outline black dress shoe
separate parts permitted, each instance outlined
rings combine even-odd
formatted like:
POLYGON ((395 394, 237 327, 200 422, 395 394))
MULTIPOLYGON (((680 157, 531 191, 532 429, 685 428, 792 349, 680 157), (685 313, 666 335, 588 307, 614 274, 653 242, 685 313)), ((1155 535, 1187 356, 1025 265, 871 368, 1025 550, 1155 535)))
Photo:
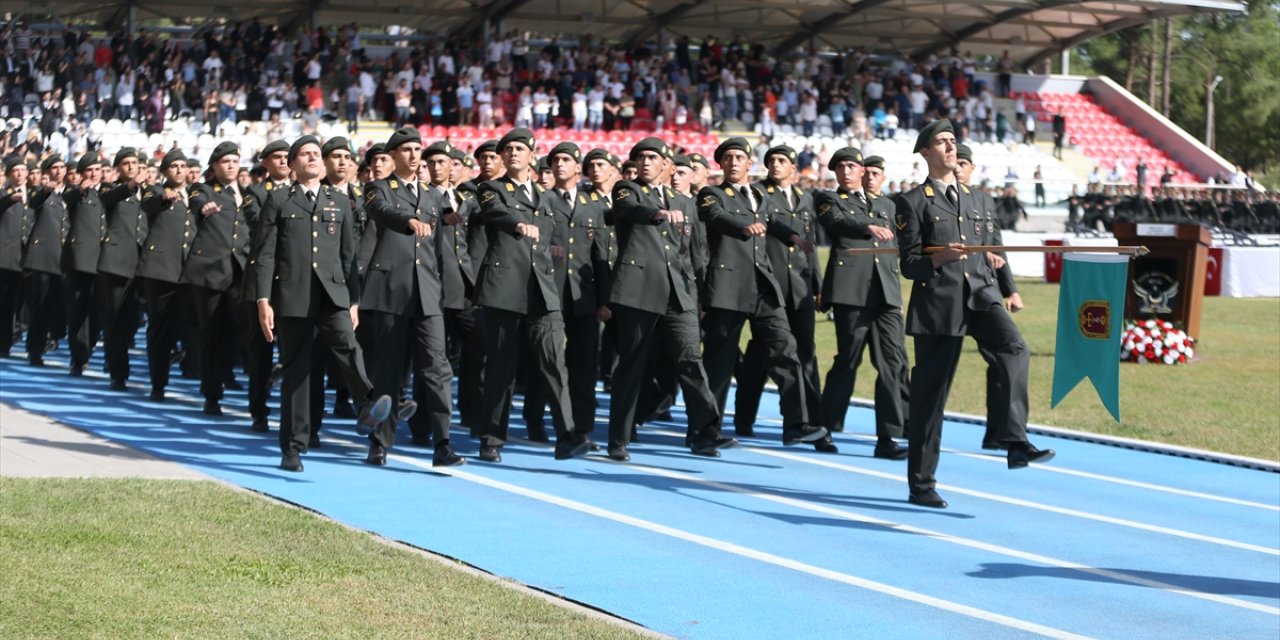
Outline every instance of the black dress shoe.
POLYGON ((1008 446, 993 438, 984 437, 982 443, 982 449, 987 450, 1006 450, 1008 446))
POLYGON ((127 382, 124 380, 117 380, 113 379, 110 383, 110 389, 113 391, 118 391, 123 392, 128 390, 127 382))
POLYGON ((219 401, 215 400, 205 400, 202 411, 205 415, 214 416, 222 416, 223 412, 220 406, 219 401))
POLYGON ((500 453, 502 445, 486 444, 481 445, 478 456, 481 461, 497 463, 502 461, 500 453))
POLYGON ((1041 463, 1051 461, 1055 456, 1055 452, 1051 450, 1040 450, 1028 442, 1010 444, 1007 456, 1007 464, 1009 469, 1018 469, 1027 467, 1029 463, 1034 462, 1041 463))
POLYGON ((600 446, 595 442, 591 438, 587 437, 586 442, 588 446, 588 451, 593 452, 597 452, 600 450, 600 446))
POLYGON ((367 436, 381 423, 387 419, 391 411, 391 398, 387 395, 382 395, 372 402, 367 404, 363 407, 357 420, 357 433, 362 436, 367 436))
POLYGON ((150 400, 158 402, 162 402, 166 400, 165 390, 162 388, 153 388, 149 396, 150 400))
POLYGON ((740 425, 735 425, 734 431, 736 436, 741 437, 755 437, 755 434, 753 425, 747 424, 742 424, 740 425))
POLYGON ((74 364, 70 366, 69 375, 73 377, 82 377, 86 366, 82 364, 74 364))
POLYGON ((608 449, 607 455, 609 459, 621 462, 626 462, 630 460, 629 452, 625 446, 610 446, 608 449))
POLYGON ((902 460, 907 458, 909 453, 907 448, 901 446, 891 439, 880 439, 876 444, 873 455, 875 458, 879 458, 893 460, 902 460))
POLYGON ((566 438, 558 438, 555 447, 555 459, 560 460, 565 460, 580 456, 588 452, 590 447, 586 439, 570 436, 566 438))
POLYGON ((734 447, 739 444, 737 440, 730 437, 719 436, 713 438, 696 440, 692 442, 690 446, 691 452, 695 455, 710 457, 720 457, 720 450, 734 447))
POLYGON ((812 425, 801 424, 801 425, 788 429, 784 429, 783 438, 784 445, 789 446, 805 442, 812 442, 820 439, 829 433, 826 428, 812 425))
POLYGON ((264 433, 269 430, 268 418, 264 417, 257 417, 254 418, 250 429, 254 432, 264 433))
POLYGON ((284 453, 280 465, 281 469, 292 472, 299 472, 303 471, 303 466, 298 452, 291 450, 284 453))
POLYGON ((466 464, 466 460, 454 452, 448 442, 444 442, 435 448, 432 459, 432 467, 462 466, 466 464))
POLYGON ((314 449, 318 449, 322 448, 322 443, 319 436, 317 432, 313 431, 309 435, 308 443, 308 447, 314 449))
POLYGON ((338 418, 351 419, 357 416, 356 412, 350 401, 348 400, 335 402, 333 415, 338 418))
POLYGON ((365 462, 368 464, 378 466, 384 466, 387 464, 386 455, 386 449, 381 444, 375 443, 371 443, 369 451, 365 462))
POLYGON ((940 509, 948 508, 948 504, 934 489, 919 493, 911 493, 909 497, 909 503, 921 506, 940 509))
POLYGON ((397 423, 407 421, 415 415, 419 405, 414 400, 405 400, 399 404, 395 413, 395 419, 397 423))
POLYGON ((526 439, 532 442, 543 443, 549 443, 550 439, 544 425, 526 425, 526 439))
POLYGON ((839 452, 838 448, 833 441, 829 434, 818 440, 813 442, 814 447, 817 452, 834 454, 839 452))

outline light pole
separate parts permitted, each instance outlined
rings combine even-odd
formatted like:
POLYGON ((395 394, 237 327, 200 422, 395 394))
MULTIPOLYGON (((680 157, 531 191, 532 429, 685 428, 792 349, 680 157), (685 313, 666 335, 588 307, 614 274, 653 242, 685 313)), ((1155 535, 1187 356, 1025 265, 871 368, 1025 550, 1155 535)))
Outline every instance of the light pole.
POLYGON ((1206 123, 1205 144, 1210 150, 1214 150, 1215 146, 1215 122, 1214 99, 1214 93, 1217 87, 1223 80, 1222 76, 1218 75, 1210 82, 1206 83, 1206 123))

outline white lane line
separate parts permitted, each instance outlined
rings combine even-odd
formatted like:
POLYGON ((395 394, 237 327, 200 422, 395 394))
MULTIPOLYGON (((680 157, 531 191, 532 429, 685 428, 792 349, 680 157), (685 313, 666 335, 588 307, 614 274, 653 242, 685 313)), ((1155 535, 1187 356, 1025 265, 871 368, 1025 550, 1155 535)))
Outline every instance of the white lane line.
MULTIPOLYGON (((1191 532, 1083 511, 1035 502, 939 483, 939 488, 951 493, 957 493, 997 502, 1135 529, 1280 557, 1280 549, 1191 532)), ((739 446, 737 448, 768 456, 800 463, 895 481, 903 481, 903 475, 871 470, 810 456, 804 456, 752 446, 739 446)))
POLYGON ((722 541, 591 505, 463 471, 456 467, 436 468, 418 459, 393 454, 388 457, 403 463, 448 475, 477 484, 684 541, 745 558, 914 602, 972 618, 1051 638, 1072 639, 1088 638, 1081 635, 984 610, 844 573, 831 570, 754 549, 722 541))
MULTIPOLYGON (((1262 503, 1162 485, 1072 469, 1056 464, 1054 465, 1034 465, 1031 469, 1041 471, 1068 475, 1166 493, 1276 512, 1280 512, 1280 503, 1274 504, 1262 503)), ((943 447, 941 451, 947 453, 994 463, 1005 463, 1005 457, 943 447)), ((876 437, 842 432, 841 435, 855 440, 875 441, 876 437)), ((767 424, 781 428, 781 421, 766 419, 757 419, 757 424, 767 424)))
POLYGON ((943 541, 988 552, 1055 567, 1071 569, 1105 578, 1109 580, 1157 589, 1241 608, 1280 616, 1280 607, 1273 607, 1240 599, 1187 589, 1166 583, 1023 551, 981 541, 880 519, 837 508, 814 504, 803 500, 746 489, 698 478, 671 470, 639 464, 628 464, 627 468, 643 471, 651 474, 789 506, 846 520, 879 526, 897 531, 931 537, 943 541))

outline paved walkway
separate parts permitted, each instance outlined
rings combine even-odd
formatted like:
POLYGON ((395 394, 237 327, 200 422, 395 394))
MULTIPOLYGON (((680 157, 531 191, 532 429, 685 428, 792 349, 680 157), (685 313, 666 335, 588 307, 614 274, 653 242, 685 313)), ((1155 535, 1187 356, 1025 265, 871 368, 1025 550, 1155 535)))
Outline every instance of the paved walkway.
POLYGON ((160 479, 210 479, 210 477, 179 464, 162 460, 151 455, 83 431, 71 428, 38 415, 0 403, 0 476, 23 477, 132 477, 160 479))

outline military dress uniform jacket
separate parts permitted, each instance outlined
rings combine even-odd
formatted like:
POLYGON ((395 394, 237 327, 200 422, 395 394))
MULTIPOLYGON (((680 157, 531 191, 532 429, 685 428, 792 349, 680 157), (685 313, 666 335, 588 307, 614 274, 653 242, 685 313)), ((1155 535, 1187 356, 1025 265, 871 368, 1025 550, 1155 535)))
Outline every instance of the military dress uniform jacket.
POLYGON ((557 267, 557 279, 565 317, 596 316, 598 306, 609 300, 608 232, 605 221, 606 203, 593 191, 578 190, 571 205, 557 191, 548 192, 545 197, 549 201, 555 224, 552 243, 565 249, 565 260, 557 267))
POLYGON ((478 305, 524 314, 538 308, 557 311, 561 309, 554 263, 550 253, 554 224, 545 189, 535 184, 533 194, 525 196, 518 185, 507 177, 481 183, 478 193, 481 222, 485 225, 488 245, 479 269, 476 299, 478 305), (534 244, 519 234, 516 224, 533 224, 539 228, 540 240, 534 244), (532 304, 537 299, 541 305, 532 304))
MULTIPOLYGON (((795 310, 814 309, 815 301, 814 296, 821 287, 818 262, 816 252, 805 252, 770 235, 767 245, 767 252, 782 294, 785 308, 795 310)), ((799 187, 782 187, 767 181, 762 184, 765 192, 765 205, 773 221, 787 226, 794 233, 816 244, 814 196, 799 187), (787 199, 786 191, 791 192, 791 205, 787 199)))
POLYGON ((67 187, 63 194, 63 198, 69 213, 69 234, 63 250, 62 265, 64 273, 78 273, 96 274, 107 227, 105 211, 98 188, 67 187))
POLYGON ((377 241, 365 276, 360 304, 362 309, 406 316, 437 316, 442 314, 440 264, 437 258, 435 234, 440 233, 439 216, 439 200, 429 195, 429 186, 420 182, 415 183, 416 195, 411 194, 408 185, 394 175, 388 178, 369 183, 365 188, 365 210, 377 225, 377 241), (408 225, 412 219, 431 225, 433 237, 416 237, 408 225))
POLYGON ((437 259, 440 265, 442 292, 442 305, 443 309, 460 310, 467 308, 468 301, 474 294, 476 275, 468 241, 470 233, 469 225, 478 210, 472 193, 459 190, 444 192, 433 186, 428 195, 435 201, 441 216, 457 212, 461 218, 458 224, 439 224, 434 237, 437 259))
POLYGON ((22 260, 23 270, 50 274, 61 275, 61 256, 69 226, 68 213, 61 193, 54 193, 49 187, 32 191, 29 201, 30 208, 33 212, 29 235, 26 242, 22 260))
POLYGON ((903 275, 914 281, 908 311, 906 331, 909 335, 964 336, 967 330, 965 309, 982 310, 1002 303, 994 272, 982 255, 975 254, 935 269, 930 256, 924 253, 925 247, 941 247, 953 242, 975 244, 984 232, 985 218, 977 211, 977 201, 967 187, 958 184, 957 203, 953 205, 945 194, 937 190, 931 179, 895 199, 900 261, 903 275))
POLYGON ((697 311, 697 293, 694 267, 688 247, 696 220, 690 219, 679 225, 653 219, 658 210, 673 208, 660 200, 664 194, 671 203, 678 195, 668 187, 652 187, 629 181, 618 181, 613 188, 613 207, 605 213, 607 223, 615 227, 618 253, 611 276, 609 303, 659 314, 667 314, 673 294, 680 311, 697 311))
POLYGON ((835 192, 819 192, 814 195, 819 221, 826 231, 832 243, 822 287, 822 301, 825 308, 831 305, 868 306, 882 302, 869 299, 873 280, 878 280, 884 297, 883 304, 902 307, 898 261, 891 254, 854 256, 847 255, 844 250, 896 246, 895 240, 879 241, 870 234, 870 226, 878 226, 892 230, 894 223, 894 204, 883 197, 861 202, 856 193, 839 190, 835 192))
POLYGON ((331 187, 319 186, 314 204, 309 202, 302 187, 292 186, 274 189, 259 211, 250 262, 250 275, 258 298, 269 298, 276 314, 283 317, 307 317, 311 301, 311 280, 313 272, 331 303, 346 309, 361 298, 358 278, 349 277, 356 250, 352 215, 348 199, 331 187))
POLYGON ((138 188, 130 188, 126 182, 101 190, 101 200, 106 212, 106 228, 98 263, 98 272, 130 279, 136 275, 142 247, 149 232, 148 218, 141 206, 142 197, 138 188))
MULTIPOLYGON (((991 246, 998 246, 1003 245, 1003 241, 994 199, 990 194, 980 189, 975 189, 970 192, 979 200, 978 209, 979 215, 984 219, 984 232, 981 237, 980 244, 991 246)), ((1003 297, 1008 297, 1018 292, 1006 254, 1000 253, 1001 257, 1006 259, 1006 263, 1003 267, 996 271, 998 287, 1003 297)))
MULTIPOLYGON (((167 186, 155 186, 144 194, 142 206, 147 215, 149 228, 138 267, 137 276, 163 282, 177 283, 181 280, 184 264, 189 254, 195 233, 195 215, 181 196, 170 201, 166 196, 173 190, 167 186)), ((187 187, 183 187, 183 191, 189 191, 187 187)))
POLYGON ((761 236, 747 236, 742 229, 754 223, 765 223, 769 235, 787 243, 794 232, 786 225, 772 220, 771 212, 763 203, 765 194, 756 187, 751 187, 760 210, 752 210, 750 203, 737 187, 727 182, 717 186, 708 186, 699 191, 697 199, 700 216, 707 226, 710 253, 705 286, 705 297, 708 307, 743 312, 754 312, 761 299, 771 299, 780 306, 784 300, 773 271, 767 251, 768 240, 761 236))
POLYGON ((2 210, 0 208, 0 270, 19 272, 22 268, 22 255, 31 231, 31 220, 30 209, 22 202, 18 193, 13 187, 6 187, 2 210))
POLYGON ((236 266, 242 271, 247 263, 251 236, 249 223, 244 205, 249 200, 242 196, 241 206, 237 206, 232 186, 224 188, 221 184, 200 184, 192 186, 189 204, 190 209, 197 222, 192 247, 183 271, 181 282, 218 291, 225 291, 233 285, 236 266), (216 204, 221 209, 208 215, 202 213, 203 208, 210 203, 216 204))

